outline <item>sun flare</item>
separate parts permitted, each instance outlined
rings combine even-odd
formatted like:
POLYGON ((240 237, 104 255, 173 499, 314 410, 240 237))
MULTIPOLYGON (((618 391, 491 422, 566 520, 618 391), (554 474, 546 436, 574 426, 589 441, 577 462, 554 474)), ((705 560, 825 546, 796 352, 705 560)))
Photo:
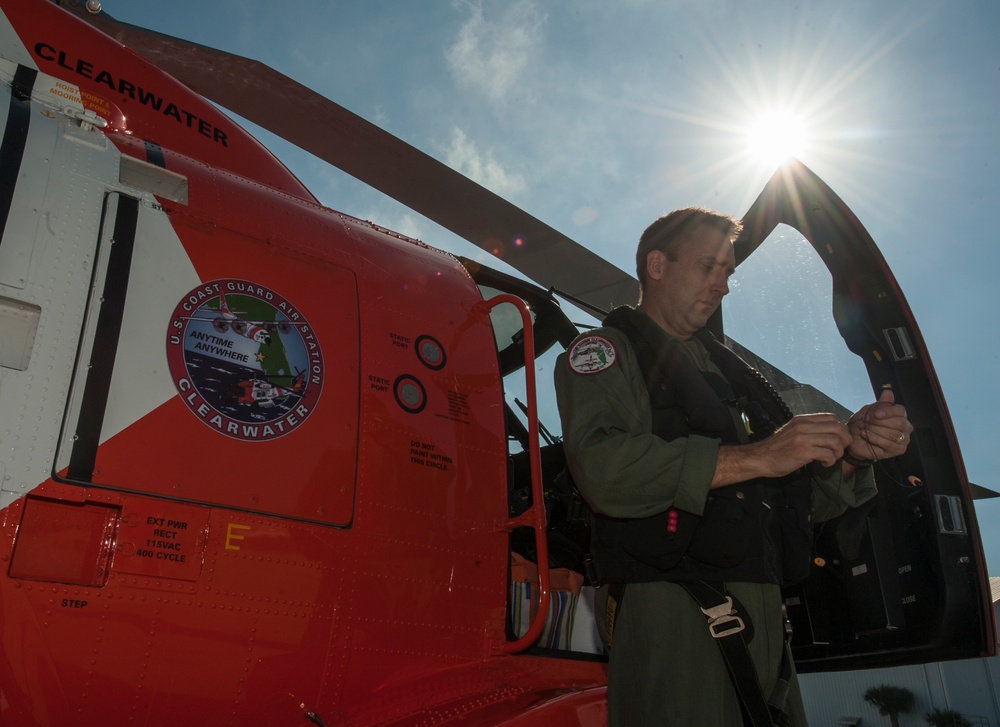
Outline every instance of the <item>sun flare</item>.
POLYGON ((806 126, 802 118, 789 111, 777 110, 759 114, 745 130, 746 152, 761 164, 778 165, 790 157, 799 157, 808 144, 806 126))

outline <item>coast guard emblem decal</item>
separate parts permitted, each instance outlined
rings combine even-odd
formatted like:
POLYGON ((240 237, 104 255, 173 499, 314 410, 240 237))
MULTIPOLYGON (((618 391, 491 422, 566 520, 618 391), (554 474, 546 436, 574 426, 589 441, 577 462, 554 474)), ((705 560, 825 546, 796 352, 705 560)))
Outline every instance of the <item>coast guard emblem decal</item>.
POLYGON ((323 384, 324 366, 321 348, 309 323, 288 300, 268 288, 244 280, 224 279, 204 283, 188 293, 176 306, 170 320, 167 337, 167 359, 173 381, 185 405, 202 423, 221 434, 245 441, 269 441, 286 435, 301 426, 315 409, 323 384))

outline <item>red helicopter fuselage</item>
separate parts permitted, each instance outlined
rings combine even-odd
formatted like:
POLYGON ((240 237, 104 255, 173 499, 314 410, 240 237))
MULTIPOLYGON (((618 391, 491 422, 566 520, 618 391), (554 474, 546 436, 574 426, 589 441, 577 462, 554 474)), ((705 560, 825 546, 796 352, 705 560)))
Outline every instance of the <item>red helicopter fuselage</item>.
POLYGON ((8 212, 0 249, 0 292, 9 329, 23 319, 25 336, 4 335, 23 355, 3 362, 0 397, 4 423, 0 525, 0 717, 5 725, 105 724, 604 724, 604 665, 600 660, 511 655, 507 448, 502 383, 493 331, 479 288, 459 260, 423 244, 323 207, 269 152, 204 99, 110 38, 49 2, 3 2, 0 35, 6 127, 3 160, 8 212), (246 336, 196 315, 227 306, 254 321, 273 321, 269 337, 246 336), (285 396, 272 407, 241 406, 231 396, 241 381, 271 381, 285 396))

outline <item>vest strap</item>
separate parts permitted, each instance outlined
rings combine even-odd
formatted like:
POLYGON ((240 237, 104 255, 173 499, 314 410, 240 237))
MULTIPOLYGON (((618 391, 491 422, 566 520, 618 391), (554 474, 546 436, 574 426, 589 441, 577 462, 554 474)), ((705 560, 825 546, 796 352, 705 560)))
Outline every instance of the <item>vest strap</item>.
MULTIPOLYGON (((790 689, 792 667, 790 644, 792 635, 790 622, 783 615, 786 631, 781 664, 774 691, 766 702, 747 645, 753 634, 752 625, 749 615, 740 613, 723 583, 699 581, 679 583, 698 604, 708 621, 709 632, 719 645, 731 679, 740 701, 745 727, 787 727, 788 715, 785 708, 790 689)), ((609 589, 604 626, 601 630, 601 638, 606 650, 610 652, 617 618, 626 588, 626 583, 613 583, 602 586, 609 589)))
POLYGON ((719 646, 728 671, 741 705, 745 727, 774 727, 775 723, 762 690, 746 641, 746 625, 749 621, 749 615, 740 613, 735 606, 723 583, 711 583, 703 581, 679 583, 697 603, 707 618, 709 632, 719 646))

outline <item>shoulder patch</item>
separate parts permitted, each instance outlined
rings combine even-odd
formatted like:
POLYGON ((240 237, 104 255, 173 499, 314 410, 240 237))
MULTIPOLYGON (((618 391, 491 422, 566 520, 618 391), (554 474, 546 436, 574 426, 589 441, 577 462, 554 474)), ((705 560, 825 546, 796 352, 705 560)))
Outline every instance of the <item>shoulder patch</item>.
POLYGON ((568 354, 568 362, 571 369, 575 372, 581 374, 593 374, 604 370, 613 365, 617 357, 617 353, 613 344, 606 338, 596 335, 591 335, 578 340, 572 347, 568 354))

